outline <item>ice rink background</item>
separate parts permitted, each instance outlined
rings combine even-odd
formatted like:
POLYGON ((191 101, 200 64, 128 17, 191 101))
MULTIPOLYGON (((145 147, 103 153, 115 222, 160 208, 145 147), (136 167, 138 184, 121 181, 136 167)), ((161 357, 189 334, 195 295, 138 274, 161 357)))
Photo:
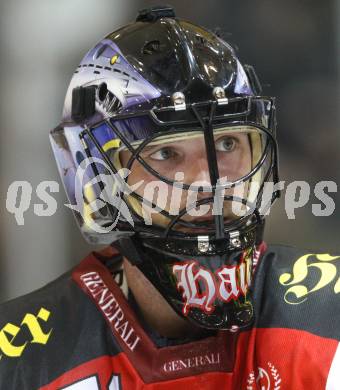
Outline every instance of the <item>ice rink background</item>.
MULTIPOLYGON (((0 81, 1 85, 0 158, 1 211, 0 240, 1 249, 0 266, 0 302, 38 288, 67 270, 81 259, 91 248, 85 243, 77 229, 70 210, 62 205, 67 201, 61 185, 59 194, 54 194, 58 202, 58 211, 53 217, 37 217, 33 211, 33 204, 41 201, 33 194, 31 207, 25 214, 25 226, 18 226, 13 215, 6 211, 6 195, 9 185, 16 180, 26 180, 35 187, 43 180, 59 180, 48 138, 48 132, 59 123, 65 92, 72 74, 85 52, 107 33, 134 19, 138 9, 158 3, 153 1, 121 0, 0 0, 0 81)), ((263 84, 269 85, 264 93, 278 97, 278 136, 280 144, 281 180, 306 180, 312 185, 321 180, 331 180, 338 183, 338 194, 330 194, 336 203, 335 213, 330 217, 313 217, 310 205, 317 200, 313 196, 308 205, 296 212, 296 220, 288 221, 281 200, 274 208, 268 220, 266 238, 269 243, 281 243, 308 248, 312 251, 340 252, 340 106, 339 69, 340 5, 334 0, 290 0, 275 2, 269 0, 217 1, 188 0, 184 1, 172 0, 171 4, 176 8, 177 15, 211 28, 218 26, 226 33, 229 41, 239 47, 239 55, 243 62, 254 65, 263 84)))

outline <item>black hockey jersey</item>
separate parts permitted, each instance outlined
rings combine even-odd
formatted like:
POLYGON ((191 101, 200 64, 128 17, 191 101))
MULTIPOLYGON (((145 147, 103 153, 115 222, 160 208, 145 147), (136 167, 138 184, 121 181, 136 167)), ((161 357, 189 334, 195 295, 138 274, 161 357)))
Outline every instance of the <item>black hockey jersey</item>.
POLYGON ((182 344, 159 348, 153 342, 138 321, 124 294, 124 275, 117 265, 117 256, 92 253, 70 272, 39 290, 4 304, 0 305, 0 390, 49 390, 53 389, 74 390, 191 390, 218 389, 249 390, 258 389, 265 390, 340 389, 340 352, 338 347, 340 338, 340 256, 306 253, 287 247, 269 247, 258 264, 255 278, 254 297, 256 319, 253 328, 234 333, 223 331, 203 339, 182 344))

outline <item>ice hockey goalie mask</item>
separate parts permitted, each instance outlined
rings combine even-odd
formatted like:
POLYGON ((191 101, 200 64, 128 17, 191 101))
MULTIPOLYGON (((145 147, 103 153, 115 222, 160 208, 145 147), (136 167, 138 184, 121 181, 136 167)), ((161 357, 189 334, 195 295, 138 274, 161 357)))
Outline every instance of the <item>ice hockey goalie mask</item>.
POLYGON ((66 98, 62 123, 51 132, 51 142, 70 203, 83 234, 89 241, 97 243, 115 243, 132 264, 136 265, 180 315, 203 327, 230 329, 249 325, 253 318, 251 294, 253 272, 262 238, 263 214, 278 194, 265 195, 265 181, 277 182, 277 150, 275 136, 275 109, 273 98, 260 96, 260 87, 252 67, 242 66, 231 47, 217 36, 191 23, 175 18, 172 9, 155 8, 141 14, 136 22, 110 34, 87 53, 73 76, 66 98))

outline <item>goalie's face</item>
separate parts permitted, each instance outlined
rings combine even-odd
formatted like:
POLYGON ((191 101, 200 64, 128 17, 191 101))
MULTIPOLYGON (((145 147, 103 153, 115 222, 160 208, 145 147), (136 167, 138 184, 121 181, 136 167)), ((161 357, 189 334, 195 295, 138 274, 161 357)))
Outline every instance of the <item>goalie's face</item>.
MULTIPOLYGON (((259 180, 258 171, 247 178, 261 159, 264 140, 260 130, 250 126, 236 126, 214 129, 213 143, 208 144, 215 150, 219 183, 229 185, 218 197, 215 191, 217 187, 212 186, 211 167, 207 142, 202 131, 172 134, 165 137, 157 137, 138 150, 138 156, 125 149, 120 150, 119 159, 123 167, 127 167, 131 172, 128 177, 128 184, 136 188, 140 201, 132 197, 127 199, 136 212, 143 217, 146 225, 156 225, 166 230, 172 227, 169 237, 159 243, 165 247, 160 248, 157 243, 147 242, 143 248, 145 252, 144 259, 138 266, 160 292, 181 315, 201 326, 209 328, 221 327, 228 328, 234 324, 245 327, 254 315, 248 292, 252 275, 253 241, 246 242, 250 247, 229 248, 228 240, 217 237, 220 219, 225 230, 238 223, 241 216, 235 213, 234 197, 247 200, 250 198, 252 180, 259 180), (196 244, 203 237, 209 237, 209 250, 214 249, 217 253, 207 253, 196 244), (239 286, 239 293, 218 298, 218 291, 229 290, 229 285, 239 286), (186 238, 173 241, 176 235, 186 238), (174 224, 174 216, 181 216, 174 224), (224 274, 234 273, 224 279, 224 274)), ((141 144, 131 143, 135 151, 141 144)), ((249 234, 246 240, 253 240, 249 234)))
MULTIPOLYGON (((176 182, 175 186, 167 184, 156 177, 138 161, 134 160, 130 168, 131 172, 128 179, 128 184, 132 186, 140 183, 136 192, 146 200, 172 215, 177 215, 182 210, 186 210, 182 217, 183 221, 191 222, 196 220, 205 221, 212 219, 212 213, 216 214, 216 207, 211 187, 211 180, 205 142, 202 132, 175 140, 156 140, 143 148, 139 155, 145 163, 160 175, 168 180, 176 182), (206 204, 197 204, 198 201, 211 198, 206 204), (179 186, 184 183, 189 186, 189 189, 184 189, 179 186), (198 186, 204 186, 203 191, 197 191, 198 186)), ((219 175, 221 184, 235 182, 249 173, 252 168, 252 149, 249 131, 229 131, 216 131, 214 138, 219 175)), ((160 215, 155 208, 150 207, 149 202, 143 202, 141 212, 148 221, 159 224, 167 224, 167 218, 160 215)), ((221 196, 232 195, 244 198, 249 185, 238 185, 233 188, 225 189, 221 196)), ((222 212, 226 221, 235 219, 230 202, 225 202, 222 212)), ((128 167, 131 156, 131 151, 124 150, 120 152, 120 160, 123 167, 128 167)), ((189 229, 175 225, 175 229, 185 231, 189 229)))
MULTIPOLYGON (((262 200, 262 186, 272 172, 275 159, 275 142, 266 128, 251 121, 243 122, 232 119, 200 127, 196 123, 159 125, 150 120, 149 116, 143 117, 132 116, 103 122, 90 129, 79 129, 80 135, 72 128, 62 128, 57 134, 53 134, 55 143, 62 137, 67 141, 81 169, 84 161, 80 159, 77 135, 82 142, 84 153, 93 158, 86 170, 86 183, 82 184, 84 199, 82 231, 88 232, 94 224, 106 227, 113 219, 116 212, 125 213, 118 222, 117 236, 122 254, 143 273, 177 313, 203 328, 230 329, 234 326, 245 327, 253 320, 253 311, 250 286, 252 282, 254 261, 257 252, 255 248, 261 236, 257 229, 261 222, 258 206, 262 200), (115 191, 119 192, 119 201, 105 214, 103 209, 92 210, 92 205, 99 206, 115 191), (132 217, 133 227, 127 226, 130 222, 128 216, 132 217), (113 178, 112 182, 97 180, 113 178), (123 180, 127 180, 130 187, 126 186, 123 180)), ((71 177, 72 171, 66 163, 62 167, 71 177)), ((95 237, 102 239, 103 234, 98 233, 95 237)), ((59 146, 54 147, 61 153, 59 146)))

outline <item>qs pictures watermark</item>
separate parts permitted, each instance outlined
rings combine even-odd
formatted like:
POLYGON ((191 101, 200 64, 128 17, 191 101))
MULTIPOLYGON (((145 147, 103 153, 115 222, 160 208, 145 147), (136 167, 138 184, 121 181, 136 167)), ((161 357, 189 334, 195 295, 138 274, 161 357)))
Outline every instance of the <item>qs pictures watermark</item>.
MULTIPOLYGON (((59 182, 43 180, 35 187, 27 181, 14 181, 8 186, 6 201, 6 210, 14 217, 16 224, 22 227, 25 223, 25 214, 32 208, 36 217, 51 217, 57 212, 58 208, 66 206, 82 214, 86 210, 97 211, 106 204, 118 208, 120 216, 133 225, 133 221, 126 199, 134 193, 138 193, 141 200, 142 215, 147 226, 152 223, 152 214, 160 213, 164 210, 175 216, 184 209, 186 214, 193 217, 201 217, 205 215, 221 215, 223 211, 223 196, 237 187, 228 185, 226 178, 221 179, 213 192, 209 183, 204 187, 201 182, 192 182, 188 188, 183 188, 184 172, 177 172, 173 186, 160 180, 150 181, 146 183, 142 180, 130 186, 128 182, 130 171, 125 168, 115 173, 105 174, 101 173, 89 180, 84 172, 94 161, 85 161, 84 165, 78 167, 74 180, 75 193, 73 203, 59 206, 55 196, 60 190, 59 182), (96 186, 100 184, 101 191, 88 202, 86 192, 90 186, 96 186), (214 193, 212 200, 209 204, 200 203, 202 188, 205 194, 214 193), (40 201, 34 203, 31 198, 34 193, 40 201), (185 201, 183 204, 183 193, 185 193, 185 201)), ((334 198, 338 190, 337 182, 331 181, 320 181, 314 187, 305 181, 297 181, 289 182, 282 181, 275 184, 271 182, 265 182, 261 191, 255 189, 261 199, 260 206, 257 201, 248 201, 246 196, 246 207, 242 207, 239 197, 235 196, 231 202, 231 208, 234 215, 242 216, 246 213, 251 214, 256 206, 261 215, 268 215, 271 210, 271 200, 274 192, 280 190, 287 218, 291 220, 296 219, 296 210, 308 207, 313 215, 323 217, 331 216, 336 211, 336 204, 334 198)), ((245 194, 247 183, 240 183, 236 192, 245 194)), ((111 230, 118 221, 112 221, 111 230)), ((97 226, 92 227, 96 232, 97 226)), ((98 226, 100 234, 102 228, 98 226)))

